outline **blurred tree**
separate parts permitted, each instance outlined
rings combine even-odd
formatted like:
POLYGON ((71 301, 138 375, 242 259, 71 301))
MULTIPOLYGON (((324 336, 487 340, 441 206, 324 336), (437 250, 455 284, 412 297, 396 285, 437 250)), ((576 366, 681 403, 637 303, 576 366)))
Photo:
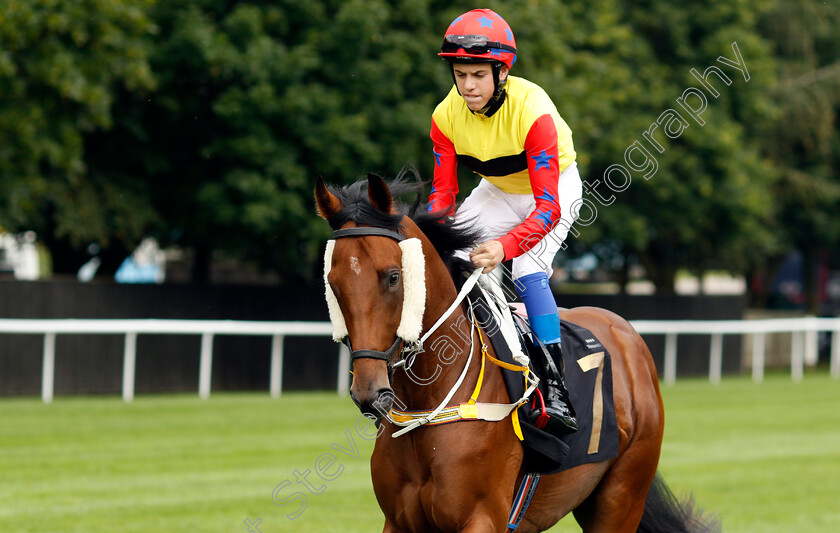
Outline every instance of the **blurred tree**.
MULTIPOLYGON (((805 263, 804 289, 807 298, 806 307, 811 314, 819 314, 819 289, 817 281, 817 264, 821 257, 830 259, 835 267, 840 265, 837 244, 840 240, 840 124, 840 32, 840 6, 833 2, 779 0, 760 20, 761 31, 772 44, 777 61, 779 82, 772 94, 779 111, 777 119, 763 136, 763 150, 782 176, 773 190, 780 214, 773 229, 779 238, 802 252, 805 263)), ((770 283, 784 254, 773 254, 757 266, 755 273, 767 281, 755 303, 765 304, 770 283)))
MULTIPOLYGON (((761 153, 757 136, 772 118, 773 103, 767 90, 773 83, 773 62, 767 46, 755 31, 755 12, 766 8, 766 2, 754 1, 733 5, 691 1, 678 4, 657 0, 638 0, 568 5, 573 25, 583 27, 576 40, 558 31, 567 48, 553 60, 567 66, 568 83, 546 84, 556 91, 555 101, 568 102, 572 112, 565 112, 574 130, 584 176, 605 201, 586 195, 598 209, 596 222, 580 229, 582 242, 590 246, 610 240, 618 244, 600 249, 621 251, 625 264, 636 256, 660 292, 671 294, 678 269, 701 271, 715 267, 741 273, 778 245, 770 230, 773 208, 769 187, 777 177, 761 153), (691 86, 705 94, 706 106, 697 121, 677 102, 691 86), (690 74, 693 68, 701 74, 714 64, 733 81, 729 87, 712 75, 709 81, 720 94, 716 97, 690 74), (720 55, 735 61, 732 43, 736 42, 749 73, 749 82, 739 71, 716 61, 720 55), (662 114, 672 109, 686 121, 666 137, 662 114), (604 174, 613 164, 621 164, 628 173, 613 170, 608 177, 604 174), (605 185, 611 179, 613 191, 605 185)), ((685 103, 700 109, 700 98, 692 95, 685 103)))
POLYGON ((127 180, 90 174, 83 136, 95 131, 106 131, 114 124, 113 101, 116 88, 129 93, 154 87, 154 79, 147 62, 149 39, 155 28, 148 17, 149 0, 41 0, 19 1, 5 0, 0 3, 0 192, 0 224, 11 231, 35 230, 52 252, 55 270, 73 272, 85 261, 84 250, 93 240, 113 249, 142 235, 143 228, 156 217, 143 197, 143 189, 135 187, 136 175, 127 180))
MULTIPOLYGON (((0 225, 37 230, 57 255, 56 270, 70 271, 80 263, 90 241, 102 243, 104 256, 122 256, 146 234, 194 251, 194 280, 206 279, 213 253, 222 253, 280 273, 284 280, 317 279, 318 253, 329 231, 314 213, 310 191, 318 173, 331 182, 349 183, 371 170, 391 175, 411 163, 429 180, 433 161, 428 133, 431 111, 452 85, 450 74, 436 53, 446 26, 459 14, 475 6, 465 1, 419 0, 321 0, 317 1, 137 0, 37 0, 28 3, 0 0, 0 93, 0 187, 0 225)), ((641 261, 662 292, 672 291, 676 269, 722 268, 743 273, 797 240, 780 214, 793 209, 794 194, 781 212, 777 197, 789 192, 808 157, 830 183, 824 155, 838 159, 837 137, 821 103, 838 94, 830 79, 838 45, 827 21, 796 33, 773 10, 814 11, 789 0, 750 0, 733 4, 639 0, 569 1, 514 0, 489 2, 514 28, 521 57, 512 71, 545 87, 574 132, 582 176, 613 202, 603 206, 589 193, 598 215, 579 228, 581 244, 641 261), (686 115, 688 126, 672 139, 650 127, 669 108, 686 114, 676 101, 689 86, 707 91, 702 124, 686 115), (715 98, 689 72, 716 65, 733 80, 728 87, 712 76, 715 98), (606 190, 604 173, 613 163, 628 167, 629 179, 621 192, 606 190), (716 61, 721 56, 735 60, 732 42, 736 42, 750 76, 716 61), (636 169, 624 157, 634 142, 646 148, 657 167, 643 170, 641 150, 631 153, 636 169), (821 115, 797 134, 778 120, 790 116, 805 120, 821 115), (786 100, 791 85, 799 103, 786 100), (781 74, 789 59, 797 65, 781 74)), ((807 211, 808 225, 796 225, 798 234, 818 233, 822 243, 831 241, 828 188, 818 185, 820 208, 807 211)), ((815 186, 808 173, 799 190, 815 186)))
POLYGON ((372 169, 391 174, 408 164, 425 165, 429 118, 437 90, 448 78, 434 54, 439 39, 431 2, 424 0, 385 2, 380 0, 236 2, 212 0, 177 0, 158 4, 151 15, 160 28, 151 62, 159 84, 150 94, 124 93, 119 105, 124 119, 114 133, 90 137, 90 145, 99 147, 95 160, 103 172, 143 175, 161 223, 155 232, 164 243, 173 241, 195 250, 194 280, 206 279, 214 249, 276 271, 286 279, 313 278, 318 252, 329 232, 315 215, 311 197, 315 177, 321 173, 330 182, 351 182, 372 169))

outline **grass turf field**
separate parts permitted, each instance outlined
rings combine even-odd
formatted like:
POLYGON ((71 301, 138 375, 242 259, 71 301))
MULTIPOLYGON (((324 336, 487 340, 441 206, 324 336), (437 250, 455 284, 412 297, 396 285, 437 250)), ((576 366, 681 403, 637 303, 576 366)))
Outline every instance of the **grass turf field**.
MULTIPOLYGON (((40 532, 246 532, 248 519, 262 532, 368 532, 381 530, 382 518, 372 493, 368 462, 373 443, 364 439, 365 428, 356 428, 358 413, 350 400, 328 393, 289 393, 274 401, 266 393, 216 394, 204 402, 193 396, 140 396, 130 405, 117 398, 58 398, 49 406, 36 399, 0 399, 0 532, 40 532), (306 507, 294 491, 308 492, 295 480, 296 472, 320 494, 307 493, 306 507), (285 517, 299 511, 294 521, 285 517), (337 458, 330 465, 328 452, 337 458), (318 477, 317 468, 330 480, 318 477)), ((726 378, 718 387, 701 380, 682 380, 662 390, 666 408, 666 432, 660 468, 671 488, 678 494, 693 492, 698 505, 721 516, 724 532, 790 533, 840 530, 840 382, 816 372, 797 385, 787 376, 770 376, 759 386, 744 378, 726 378)), ((569 516, 551 531, 556 532, 580 531, 569 516)))

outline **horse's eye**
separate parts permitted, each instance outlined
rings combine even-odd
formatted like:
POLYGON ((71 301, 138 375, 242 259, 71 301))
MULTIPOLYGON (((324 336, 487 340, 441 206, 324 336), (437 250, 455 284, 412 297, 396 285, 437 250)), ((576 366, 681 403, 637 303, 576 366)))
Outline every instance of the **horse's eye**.
POLYGON ((389 274, 388 281, 388 285, 391 287, 395 286, 399 281, 400 275, 398 272, 393 272, 389 274))

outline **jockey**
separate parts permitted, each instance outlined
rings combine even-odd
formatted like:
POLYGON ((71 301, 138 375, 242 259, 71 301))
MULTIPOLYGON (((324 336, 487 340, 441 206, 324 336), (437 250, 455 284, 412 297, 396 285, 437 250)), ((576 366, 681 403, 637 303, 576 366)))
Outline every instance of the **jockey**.
MULTIPOLYGON (((560 325, 556 303, 549 286, 553 260, 577 215, 571 206, 582 197, 582 186, 576 163, 571 131, 544 90, 525 79, 508 75, 517 58, 514 37, 509 25, 496 13, 488 9, 477 9, 465 13, 453 21, 446 32, 439 56, 449 63, 455 85, 432 114, 431 132, 435 160, 433 185, 428 204, 429 211, 443 211, 454 215, 456 220, 475 223, 484 230, 485 240, 470 251, 470 259, 487 273, 503 261, 512 259, 512 277, 527 311, 533 332, 544 344, 551 357, 537 357, 546 387, 545 411, 550 416, 547 429, 557 435, 577 430, 577 423, 563 378, 560 325), (457 167, 460 163, 483 178, 456 211, 455 201, 458 190, 457 167), (552 359, 560 363, 559 371, 552 359)), ((542 410, 535 410, 531 419, 535 419, 542 410)))

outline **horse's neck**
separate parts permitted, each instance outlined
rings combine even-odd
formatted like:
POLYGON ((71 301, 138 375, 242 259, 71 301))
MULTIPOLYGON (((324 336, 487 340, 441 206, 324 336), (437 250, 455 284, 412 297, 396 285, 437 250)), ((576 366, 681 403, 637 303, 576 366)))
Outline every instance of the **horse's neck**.
MULTIPOLYGON (((405 372, 393 384, 396 395, 406 404, 406 408, 410 410, 433 409, 442 401, 459 379, 472 352, 471 367, 475 367, 480 353, 480 346, 478 335, 474 332, 463 306, 459 306, 445 322, 424 342, 423 351, 410 360, 405 372)), ((469 383, 469 374, 473 373, 470 368, 461 388, 466 389, 469 383)), ((453 397, 453 401, 460 400, 460 391, 453 397)))
MULTIPOLYGON (((452 402, 462 401, 469 397, 479 373, 481 362, 481 341, 476 328, 470 321, 465 299, 454 311, 429 337, 423 344, 424 351, 415 357, 410 366, 396 376, 393 385, 397 398, 405 403, 404 407, 411 410, 436 408, 461 377, 468 360, 470 367, 460 388, 452 398, 452 402)), ((419 229, 415 235, 422 240, 426 259, 425 269, 426 277, 426 302, 423 320, 423 332, 428 331, 449 308, 456 299, 459 293, 448 269, 426 236, 419 229)), ((482 333, 490 351, 489 338, 482 333)), ((407 221, 407 227, 413 227, 413 222, 407 221)))
MULTIPOLYGON (((456 320, 464 321, 466 316, 462 305, 446 321, 430 333, 429 338, 422 342, 424 351, 408 360, 404 372, 398 370, 392 386, 398 398, 408 404, 407 409, 414 409, 426 404, 423 398, 434 397, 444 381, 449 382, 442 376, 449 373, 448 366, 452 366, 448 356, 438 352, 445 345, 451 348, 457 344, 459 352, 463 349, 459 346, 467 344, 448 326, 456 320)), ((425 335, 446 312, 459 293, 446 266, 424 234, 418 231, 418 236, 423 243, 425 258, 426 296, 421 335, 425 335)))
MULTIPOLYGON (((495 352, 485 331, 480 327, 467 309, 467 303, 462 303, 423 344, 424 351, 417 355, 403 374, 393 384, 396 395, 405 405, 397 407, 409 410, 425 410, 437 408, 453 388, 458 387, 446 406, 456 405, 469 399, 476 387, 482 366, 482 349, 486 348, 490 355, 495 356, 495 352), (463 375, 463 381, 458 384, 463 375)), ((485 370, 481 396, 485 401, 507 402, 507 395, 499 368, 484 361, 485 370)))

